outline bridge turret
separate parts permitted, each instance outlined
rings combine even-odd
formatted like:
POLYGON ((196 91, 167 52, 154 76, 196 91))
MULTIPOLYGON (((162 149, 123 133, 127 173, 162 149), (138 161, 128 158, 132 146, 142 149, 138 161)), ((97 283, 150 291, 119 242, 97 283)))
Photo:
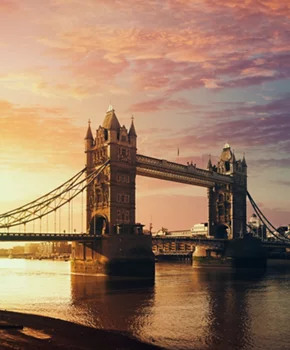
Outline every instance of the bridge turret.
POLYGON ((208 161, 207 168, 210 172, 211 171, 213 170, 213 166, 211 160, 211 155, 209 155, 209 160, 208 161))
POLYGON ((88 121, 88 125, 87 132, 85 138, 85 150, 87 151, 92 148, 94 143, 94 139, 92 133, 90 124, 91 124, 90 120, 88 121))
POLYGON ((243 153, 242 166, 243 171, 246 176, 247 174, 247 165, 245 157, 245 153, 243 153))
POLYGON ((136 143, 137 135, 135 130, 134 121, 134 119, 132 115, 130 130, 129 128, 129 141, 132 146, 136 147, 136 143))
POLYGON ((220 161, 218 162, 217 169, 218 173, 224 174, 227 175, 231 175, 235 172, 236 168, 236 161, 235 156, 231 149, 230 145, 227 143, 226 143, 223 148, 220 158, 220 161))
POLYGON ((94 145, 94 140, 91 129, 90 123, 91 123, 89 119, 88 123, 88 127, 87 132, 85 138, 85 152, 87 156, 86 159, 86 165, 88 169, 88 173, 89 172, 93 164, 93 160, 92 158, 93 154, 92 153, 92 149, 94 145))
POLYGON ((119 122, 115 113, 115 111, 112 105, 110 105, 107 111, 102 127, 107 130, 108 136, 108 141, 109 143, 113 142, 117 142, 119 139, 120 133, 120 129, 121 127, 119 122))

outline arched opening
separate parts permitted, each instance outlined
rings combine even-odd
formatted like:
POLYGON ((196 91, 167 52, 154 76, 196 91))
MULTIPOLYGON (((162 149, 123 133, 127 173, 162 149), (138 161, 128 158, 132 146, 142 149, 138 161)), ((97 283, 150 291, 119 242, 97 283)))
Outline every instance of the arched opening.
POLYGON ((215 238, 220 239, 227 239, 228 237, 228 231, 229 227, 228 226, 223 224, 220 224, 216 227, 215 238))
POLYGON ((92 235, 101 235, 107 233, 108 233, 108 222, 106 217, 101 215, 96 214, 91 220, 90 223, 89 234, 92 235))

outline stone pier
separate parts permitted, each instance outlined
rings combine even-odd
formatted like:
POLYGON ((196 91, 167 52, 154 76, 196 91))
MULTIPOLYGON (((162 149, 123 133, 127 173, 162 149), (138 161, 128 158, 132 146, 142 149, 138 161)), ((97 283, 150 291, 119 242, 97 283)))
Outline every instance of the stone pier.
POLYGON ((71 263, 71 271, 76 273, 97 274, 104 274, 110 276, 134 279, 154 279, 155 271, 155 259, 152 250, 152 240, 151 235, 140 234, 136 234, 128 232, 124 232, 117 234, 107 235, 101 236, 101 238, 90 243, 78 242, 73 244, 73 257, 71 263))

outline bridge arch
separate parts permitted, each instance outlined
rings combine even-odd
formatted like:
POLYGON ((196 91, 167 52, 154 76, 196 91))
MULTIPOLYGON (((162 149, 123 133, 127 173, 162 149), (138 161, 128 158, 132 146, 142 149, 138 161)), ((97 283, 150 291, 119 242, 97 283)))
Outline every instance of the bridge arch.
POLYGON ((104 234, 109 233, 109 231, 108 220, 106 216, 101 214, 95 214, 92 218, 90 222, 89 229, 89 234, 92 235, 100 235, 104 234))
POLYGON ((229 225, 223 224, 218 224, 216 227, 215 234, 215 238, 220 239, 224 239, 228 238, 229 233, 230 229, 229 225))

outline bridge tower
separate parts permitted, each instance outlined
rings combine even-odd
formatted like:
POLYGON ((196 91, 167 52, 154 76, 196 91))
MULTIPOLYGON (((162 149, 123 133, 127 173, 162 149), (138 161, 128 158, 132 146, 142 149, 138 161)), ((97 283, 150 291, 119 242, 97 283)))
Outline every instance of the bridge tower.
POLYGON ((106 168, 87 186, 87 233, 97 238, 94 243, 79 243, 75 245, 75 258, 72 263, 72 270, 76 272, 104 273, 110 275, 153 278, 154 274, 154 256, 152 252, 152 236, 143 234, 143 225, 135 223, 135 189, 137 138, 133 118, 129 130, 125 126, 121 126, 112 106, 109 106, 102 125, 96 130, 96 136, 94 137, 89 123, 85 139, 86 166, 88 175, 106 163, 106 168))
POLYGON ((215 187, 208 190, 209 208, 209 226, 210 234, 218 238, 223 238, 224 234, 227 233, 229 238, 237 238, 243 235, 246 231, 246 207, 247 185, 247 165, 244 155, 242 160, 236 160, 234 152, 231 149, 230 145, 226 143, 223 149, 219 160, 217 166, 213 166, 209 160, 208 169, 221 174, 232 176, 234 183, 225 185, 216 183, 215 187))
POLYGON ((86 144, 85 150, 87 161, 87 174, 91 173, 97 167, 109 160, 109 163, 106 168, 87 189, 87 231, 91 234, 111 234, 116 233, 118 226, 135 225, 135 189, 136 167, 136 143, 137 137, 134 125, 133 118, 128 132, 125 126, 120 125, 114 110, 112 106, 109 106, 103 124, 96 131, 96 136, 93 140, 91 129, 89 124, 85 140, 86 144))

